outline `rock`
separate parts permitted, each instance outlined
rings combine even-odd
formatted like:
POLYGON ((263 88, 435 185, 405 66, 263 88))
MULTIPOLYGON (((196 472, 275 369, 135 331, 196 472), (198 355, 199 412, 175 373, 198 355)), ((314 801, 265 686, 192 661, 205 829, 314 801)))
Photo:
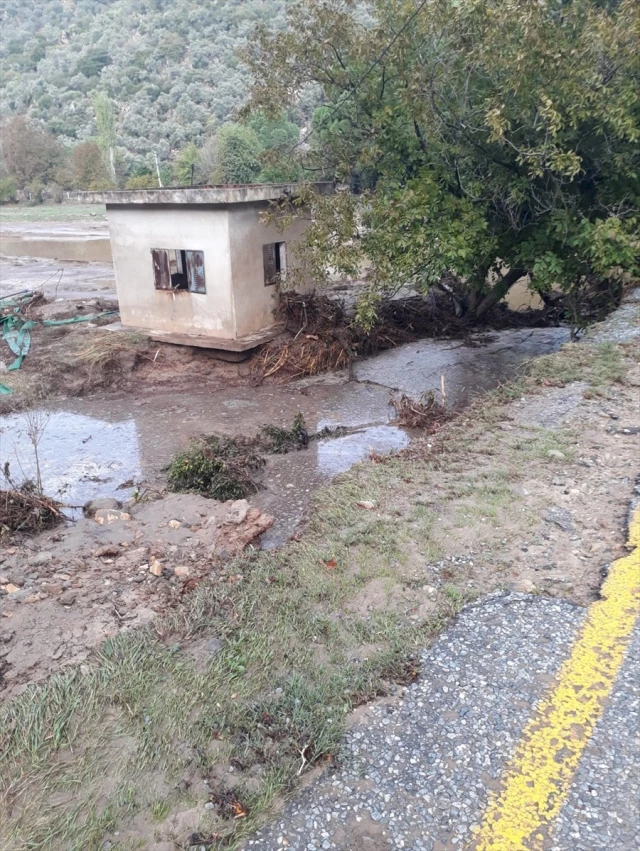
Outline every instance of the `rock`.
POLYGON ((173 519, 169 521, 168 526, 173 529, 177 529, 181 527, 182 525, 181 521, 180 521, 176 519, 173 519))
POLYGON ((115 545, 107 545, 98 549, 94 554, 97 557, 111 557, 118 556, 121 551, 119 546, 115 545))
POLYGON ((214 638, 207 641, 207 649, 212 655, 218 652, 222 649, 223 644, 221 640, 214 638))
POLYGON ((558 506, 550 506, 543 514, 543 519, 548 522, 554 524, 564 531, 567 532, 573 531, 573 519, 571 513, 567 510, 558 506))
POLYGON ((547 457, 557 460, 566 460, 566 455, 560 451, 555 449, 552 449, 547 451, 547 457))
POLYGON ((4 575, 0 575, 0 585, 5 585, 9 583, 9 579, 8 576, 4 575))
POLYGON ((217 526, 218 522, 218 518, 214 516, 210 516, 207 520, 204 525, 208 528, 214 528, 217 526))
POLYGON ((8 584, 2 585, 3 589, 7 594, 11 594, 19 591, 21 589, 20 588, 12 583, 6 583, 8 584))
POLYGON ((131 520, 131 515, 125 512, 114 509, 100 509, 95 512, 94 517, 95 521, 102 525, 109 525, 115 522, 131 520))
POLYGON ((185 565, 180 565, 175 567, 174 571, 174 575, 178 577, 185 577, 190 575, 190 570, 189 566, 185 565))
POLYGON ((71 591, 62 594, 58 599, 59 603, 64 606, 71 606, 75 603, 76 599, 76 593, 71 591))
POLYGON ((149 563, 149 572, 153 575, 157 577, 161 576, 163 568, 160 562, 155 556, 151 556, 149 563))
POLYGON ((371 501, 369 501, 363 500, 365 501, 360 501, 356 503, 358 507, 365 509, 370 510, 374 509, 376 507, 376 503, 371 501))
POLYGON ((83 507, 84 513, 88 516, 92 516, 99 510, 104 510, 111 509, 113 510, 121 508, 121 503, 114 498, 105 497, 101 497, 88 501, 83 507))
POLYGON ((521 579, 514 585, 514 590, 524 593, 534 593, 536 590, 536 586, 531 580, 527 579, 521 579))
POLYGON ((27 561, 28 566, 42 566, 46 564, 51 561, 53 557, 52 553, 46 552, 41 552, 31 556, 27 561))
POLYGON ((25 583, 24 577, 12 573, 9 577, 9 582, 14 585, 19 587, 23 587, 25 583))
POLYGON ((223 522, 226 524, 231 524, 238 525, 244 522, 247 516, 250 507, 248 501, 245 499, 241 499, 235 501, 230 504, 225 518, 223 522))

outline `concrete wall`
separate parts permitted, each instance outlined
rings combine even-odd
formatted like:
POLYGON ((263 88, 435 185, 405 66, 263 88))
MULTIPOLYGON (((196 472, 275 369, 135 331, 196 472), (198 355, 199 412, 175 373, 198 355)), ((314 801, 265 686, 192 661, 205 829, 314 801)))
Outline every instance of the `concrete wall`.
POLYGON ((242 336, 274 324, 274 313, 278 303, 278 294, 276 285, 265 286, 262 245, 275 242, 283 242, 287 244, 286 256, 288 269, 293 269, 297 261, 291 244, 303 234, 307 223, 298 219, 284 232, 279 232, 272 224, 264 225, 260 214, 268 209, 268 204, 260 205, 238 204, 229 207, 229 228, 233 290, 233 300, 237 335, 242 336))
POLYGON ((229 239, 229 216, 226 208, 191 207, 183 206, 133 207, 114 205, 107 208, 121 320, 123 324, 153 330, 214 336, 230 339, 236 337, 231 282, 231 263, 229 239), (204 251, 206 294, 155 290, 151 248, 191 250, 204 251))

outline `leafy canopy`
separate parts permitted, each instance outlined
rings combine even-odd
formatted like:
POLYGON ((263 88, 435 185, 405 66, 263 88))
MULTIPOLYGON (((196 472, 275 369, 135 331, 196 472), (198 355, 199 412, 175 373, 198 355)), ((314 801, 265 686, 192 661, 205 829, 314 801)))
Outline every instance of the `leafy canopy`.
POLYGON ((308 231, 306 253, 318 276, 329 266, 351 273, 369 259, 374 286, 385 288, 409 282, 422 289, 441 283, 445 274, 464 280, 467 296, 459 309, 481 316, 526 272, 533 287, 544 293, 555 285, 574 291, 591 278, 610 279, 638 271, 640 182, 640 5, 634 0, 428 0, 374 1, 364 6, 343 0, 305 0, 290 8, 287 30, 273 35, 263 26, 244 51, 255 80, 251 106, 268 113, 281 111, 311 87, 322 91, 324 102, 314 115, 306 165, 326 177, 348 182, 361 196, 357 201, 340 193, 328 199, 313 199, 315 224, 308 231))

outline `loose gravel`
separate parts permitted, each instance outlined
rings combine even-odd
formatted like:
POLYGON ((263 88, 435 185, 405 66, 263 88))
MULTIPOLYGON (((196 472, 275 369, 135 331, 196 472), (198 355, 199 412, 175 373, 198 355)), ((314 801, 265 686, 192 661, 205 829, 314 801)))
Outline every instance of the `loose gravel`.
MULTIPOLYGON (((369 851, 447 851, 466 847, 485 809, 489 791, 498 787, 500 775, 538 701, 566 657, 587 610, 566 603, 523 594, 499 594, 466 608, 453 626, 423 654, 422 676, 397 699, 370 707, 347 735, 337 769, 310 785, 285 810, 275 824, 253 836, 245 845, 246 849, 312 851, 365 849, 369 851)), ((554 851, 574 851, 574 839, 570 832, 553 846, 554 851)), ((588 845, 589 851, 606 847, 632 848, 628 842, 615 846, 588 845)), ((604 776, 599 787, 604 800, 608 780, 604 776)), ((571 831, 574 822, 567 816, 571 831)))

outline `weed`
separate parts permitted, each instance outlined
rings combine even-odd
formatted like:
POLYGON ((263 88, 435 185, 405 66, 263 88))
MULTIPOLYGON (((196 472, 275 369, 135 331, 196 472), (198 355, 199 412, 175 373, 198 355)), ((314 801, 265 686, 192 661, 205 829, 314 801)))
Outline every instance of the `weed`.
POLYGON ((243 498, 249 494, 257 492, 258 486, 254 478, 254 473, 264 465, 264 459, 241 440, 216 436, 213 436, 192 441, 188 449, 176 455, 171 462, 168 469, 168 486, 173 491, 198 493, 206 497, 222 500, 243 498))
POLYGON ((263 426, 257 440, 260 446, 267 452, 275 454, 284 454, 294 449, 299 449, 308 445, 309 437, 307 432, 302 414, 298 413, 293 421, 292 427, 288 429, 272 425, 267 425, 263 426))

